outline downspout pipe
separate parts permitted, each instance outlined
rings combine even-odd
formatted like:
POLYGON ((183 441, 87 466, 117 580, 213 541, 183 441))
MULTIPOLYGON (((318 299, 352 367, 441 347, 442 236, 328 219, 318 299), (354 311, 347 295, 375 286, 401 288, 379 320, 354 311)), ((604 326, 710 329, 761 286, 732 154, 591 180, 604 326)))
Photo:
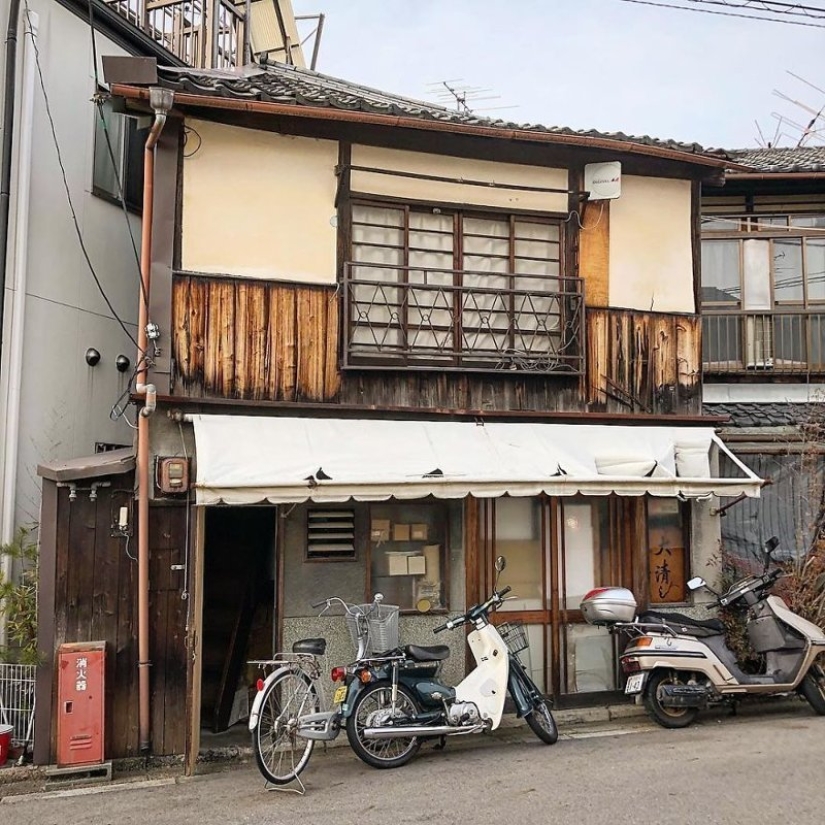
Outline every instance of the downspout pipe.
POLYGON ((17 46, 20 18, 20 0, 10 0, 8 25, 5 48, 4 94, 2 133, 2 147, 0 151, 0 364, 2 364, 2 336, 4 321, 5 294, 9 224, 11 178, 12 172, 12 157, 15 105, 17 46))
POLYGON ((152 358, 149 352, 149 304, 151 272, 155 150, 174 98, 171 90, 154 87, 150 89, 150 104, 156 115, 144 148, 144 182, 141 245, 141 297, 139 305, 138 344, 136 382, 136 392, 145 396, 145 402, 138 415, 137 448, 138 544, 138 664, 139 686, 139 745, 141 753, 147 754, 151 749, 150 694, 149 587, 149 507, 150 479, 149 418, 156 409, 156 388, 148 381, 152 358))

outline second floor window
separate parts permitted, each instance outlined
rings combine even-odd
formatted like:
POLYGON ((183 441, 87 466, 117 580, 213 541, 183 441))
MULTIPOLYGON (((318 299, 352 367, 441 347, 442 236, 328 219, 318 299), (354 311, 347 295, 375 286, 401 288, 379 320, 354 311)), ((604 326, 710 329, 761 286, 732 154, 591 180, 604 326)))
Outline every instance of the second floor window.
POLYGON ((139 129, 135 118, 112 112, 111 107, 104 104, 102 108, 103 118, 95 106, 95 126, 93 181, 92 192, 98 196, 119 202, 121 191, 128 209, 139 213, 142 209, 143 189, 143 152, 147 133, 147 129, 139 129))
POLYGON ((805 371, 825 369, 825 215, 820 214, 717 216, 703 221, 702 256, 703 361, 708 372, 735 372, 740 370, 805 371))
POLYGON ((491 370, 498 369, 578 373, 582 367, 578 352, 582 299, 578 279, 564 277, 563 219, 364 202, 353 203, 352 230, 350 258, 345 268, 347 366, 491 370))

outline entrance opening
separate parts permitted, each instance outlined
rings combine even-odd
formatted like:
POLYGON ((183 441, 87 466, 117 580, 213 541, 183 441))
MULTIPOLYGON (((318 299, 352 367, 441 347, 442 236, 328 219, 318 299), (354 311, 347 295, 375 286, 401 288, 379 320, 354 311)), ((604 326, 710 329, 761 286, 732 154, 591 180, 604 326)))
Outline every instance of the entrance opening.
POLYGON ((271 657, 274 645, 275 605, 277 591, 276 558, 277 508, 269 506, 221 507, 206 508, 203 559, 203 592, 200 719, 202 748, 220 746, 236 739, 246 742, 246 720, 257 674, 251 672, 247 661, 271 657))

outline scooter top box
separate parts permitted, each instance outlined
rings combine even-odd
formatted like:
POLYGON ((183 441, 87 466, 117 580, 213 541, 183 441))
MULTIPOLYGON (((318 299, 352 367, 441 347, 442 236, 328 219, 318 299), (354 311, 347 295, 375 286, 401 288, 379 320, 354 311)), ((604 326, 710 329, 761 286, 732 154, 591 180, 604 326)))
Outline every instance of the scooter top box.
POLYGON ((585 619, 591 625, 604 625, 619 622, 631 622, 635 619, 637 608, 637 603, 631 591, 625 588, 613 587, 605 587, 592 590, 586 594, 581 604, 581 609, 585 619))

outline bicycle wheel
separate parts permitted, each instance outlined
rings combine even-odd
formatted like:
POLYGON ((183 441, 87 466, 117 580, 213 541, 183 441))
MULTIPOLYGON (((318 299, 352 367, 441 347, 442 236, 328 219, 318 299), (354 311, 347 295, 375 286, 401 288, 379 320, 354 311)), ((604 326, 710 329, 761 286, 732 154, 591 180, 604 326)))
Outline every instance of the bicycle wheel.
POLYGON ((270 783, 278 785, 287 784, 296 778, 307 765, 314 746, 314 740, 298 737, 299 717, 320 711, 319 698, 312 680, 303 671, 296 669, 284 673, 266 687, 261 706, 259 720, 252 734, 254 752, 257 765, 262 774, 270 783))
POLYGON ((392 687, 389 683, 379 682, 363 690, 356 700, 346 726, 347 734, 350 744, 357 756, 368 765, 379 769, 400 767, 410 761, 420 748, 421 742, 417 737, 403 737, 383 739, 368 739, 363 736, 364 729, 368 727, 385 727, 395 722, 404 723, 419 713, 417 704, 410 691, 402 685, 398 685, 396 706, 394 713, 392 706, 392 687))

